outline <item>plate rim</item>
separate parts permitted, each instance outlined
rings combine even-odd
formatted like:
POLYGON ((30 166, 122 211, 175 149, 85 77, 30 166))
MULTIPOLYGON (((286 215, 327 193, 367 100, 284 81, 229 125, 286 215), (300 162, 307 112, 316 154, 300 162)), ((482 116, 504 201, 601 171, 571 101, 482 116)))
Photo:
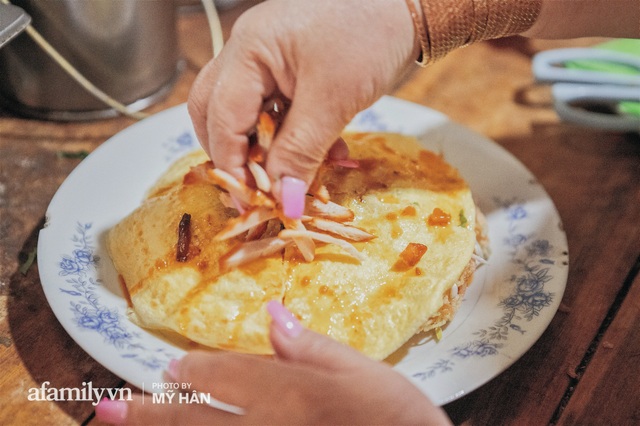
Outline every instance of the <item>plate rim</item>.
MULTIPOLYGON (((161 122, 167 117, 176 118, 186 114, 186 104, 181 104, 153 115, 122 130, 108 139, 98 147, 70 173, 57 190, 45 213, 45 225, 40 232, 38 243, 38 262, 41 283, 47 300, 56 317, 73 340, 90 356, 118 376, 146 391, 155 391, 145 387, 145 380, 162 381, 161 374, 151 374, 140 380, 132 379, 128 373, 119 368, 114 369, 108 354, 103 355, 97 354, 93 347, 95 340, 83 339, 76 328, 61 318, 60 306, 52 302, 54 285, 48 282, 50 278, 43 275, 52 268, 46 244, 49 233, 57 223, 51 215, 57 211, 61 199, 82 173, 107 153, 141 131, 145 132, 148 126, 161 122)), ((567 239, 562 227, 562 221, 555 205, 545 189, 538 182, 533 182, 536 191, 544 196, 552 209, 551 214, 557 221, 556 238, 558 238, 564 252, 565 265, 557 270, 558 274, 556 280, 560 282, 562 288, 555 294, 556 300, 551 312, 544 317, 546 321, 543 325, 536 328, 535 336, 525 343, 526 348, 516 356, 502 360, 499 367, 482 379, 466 385, 460 385, 458 390, 443 396, 434 395, 430 390, 425 388, 424 382, 414 377, 408 377, 438 405, 443 405, 473 391, 499 375, 524 355, 542 335, 555 315, 565 289, 568 276, 568 252, 567 239)), ((351 124, 351 128, 371 124, 373 120, 367 114, 394 109, 411 113, 407 119, 412 121, 411 114, 424 118, 436 127, 441 126, 447 131, 454 129, 462 135, 472 135, 474 139, 484 142, 490 146, 492 151, 499 154, 531 179, 535 180, 534 175, 511 153, 495 142, 451 120, 443 114, 418 104, 396 98, 385 96, 371 107, 358 115, 351 124)), ((168 356, 175 357, 185 351, 178 348, 175 353, 163 355, 163 362, 169 362, 168 356)), ((142 145, 154 142, 134 141, 142 145)), ((381 130, 394 131, 394 129, 372 129, 381 130)), ((193 134, 193 129, 189 127, 189 132, 193 134)), ((169 167, 167 162, 162 169, 169 167)), ((175 161, 179 153, 175 153, 175 161)), ((148 182, 149 187, 154 182, 148 182)))

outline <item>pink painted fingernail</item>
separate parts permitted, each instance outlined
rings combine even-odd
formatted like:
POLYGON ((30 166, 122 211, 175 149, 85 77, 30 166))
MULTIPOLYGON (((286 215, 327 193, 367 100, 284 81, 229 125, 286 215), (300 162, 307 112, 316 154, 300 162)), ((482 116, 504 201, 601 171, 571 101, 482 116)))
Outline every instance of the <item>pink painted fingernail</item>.
POLYGON ((167 367, 166 372, 170 377, 172 380, 177 381, 178 377, 179 360, 175 359, 171 359, 167 367))
POLYGON ((285 334, 290 337, 294 338, 300 335, 303 330, 302 326, 293 313, 292 313, 277 301, 274 300, 267 303, 267 310, 272 318, 275 325, 285 334))
POLYGON ((302 215, 304 211, 305 197, 307 188, 305 182, 296 178, 286 176, 282 178, 282 184, 281 188, 283 212, 285 216, 291 219, 299 219, 302 215))
POLYGON ((102 422, 116 425, 120 425, 125 423, 127 417, 128 407, 127 403, 125 401, 115 400, 110 400, 104 397, 98 404, 95 409, 96 418, 102 422))
POLYGON ((353 168, 351 169, 359 168, 360 164, 358 160, 347 159, 343 159, 341 160, 332 160, 331 162, 332 164, 346 168, 353 168))

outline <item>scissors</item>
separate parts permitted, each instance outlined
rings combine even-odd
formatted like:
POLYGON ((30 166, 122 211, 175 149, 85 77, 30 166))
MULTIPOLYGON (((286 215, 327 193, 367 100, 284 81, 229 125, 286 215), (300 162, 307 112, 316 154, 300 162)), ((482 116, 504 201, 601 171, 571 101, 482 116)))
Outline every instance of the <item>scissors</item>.
POLYGON ((551 83, 555 110, 563 120, 581 125, 609 130, 640 132, 640 57, 633 54, 594 48, 567 48, 540 52, 533 57, 532 66, 533 74, 538 82, 551 83), (569 64, 573 61, 595 61, 604 63, 603 69, 608 64, 628 67, 635 72, 622 73, 571 68, 563 65, 569 64), (614 113, 596 112, 593 107, 605 107, 614 113))

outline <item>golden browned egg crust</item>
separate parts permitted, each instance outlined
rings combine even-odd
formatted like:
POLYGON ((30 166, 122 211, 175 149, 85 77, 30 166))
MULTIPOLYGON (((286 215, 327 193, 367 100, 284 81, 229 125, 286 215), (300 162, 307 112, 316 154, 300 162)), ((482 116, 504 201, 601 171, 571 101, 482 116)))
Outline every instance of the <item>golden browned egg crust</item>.
POLYGON ((355 216, 352 224, 376 236, 372 241, 353 243, 364 258, 361 262, 349 256, 338 246, 317 244, 315 261, 305 263, 296 246, 228 271, 221 271, 219 259, 233 247, 243 241, 244 234, 223 242, 213 238, 237 212, 220 203, 220 189, 204 181, 184 179, 190 168, 207 161, 206 155, 199 150, 178 161, 149 192, 149 196, 139 208, 112 229, 107 239, 110 255, 129 292, 133 320, 143 327, 172 330, 198 343, 212 347, 252 353, 267 354, 272 352, 268 337, 269 317, 264 306, 269 300, 279 300, 300 319, 303 325, 352 346, 375 359, 384 359, 420 330, 442 325, 437 319, 450 320, 464 287, 470 281, 475 263, 471 260, 476 241, 475 226, 476 211, 469 188, 457 171, 436 154, 423 150, 414 138, 386 133, 348 133, 343 136, 349 146, 352 158, 359 161, 358 169, 324 164, 317 179, 328 188, 332 201, 351 209, 355 216), (185 213, 191 216, 189 252, 184 263, 176 260, 179 224, 185 213))

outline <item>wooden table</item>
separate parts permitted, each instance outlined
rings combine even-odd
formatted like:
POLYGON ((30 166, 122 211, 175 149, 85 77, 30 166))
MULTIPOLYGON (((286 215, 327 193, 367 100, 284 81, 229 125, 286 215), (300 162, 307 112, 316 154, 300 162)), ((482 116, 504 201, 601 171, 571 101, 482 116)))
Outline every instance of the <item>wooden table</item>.
MULTIPOLYGON (((567 235, 570 254, 569 277, 561 308, 540 340, 508 370, 474 392, 444 407, 456 424, 640 424, 640 168, 640 135, 609 132, 583 128, 560 122, 550 105, 550 89, 533 85, 529 60, 536 51, 565 46, 591 46, 600 40, 586 39, 567 42, 529 41, 518 37, 499 41, 482 43, 458 51, 426 70, 418 70, 392 94, 437 110, 496 141, 522 161, 545 187, 558 208, 567 235)), ((94 387, 114 387, 126 384, 87 355, 61 328, 45 299, 35 264, 23 274, 19 268, 35 248, 46 208, 57 188, 81 160, 57 157, 59 151, 92 151, 109 137, 134 123, 130 119, 120 118, 91 122, 47 122, 21 118, 0 110, 0 402, 0 424, 96 424, 90 402, 29 402, 26 391, 49 380, 54 387, 79 387, 83 381, 92 381, 94 387)), ((179 29, 181 51, 187 65, 169 97, 149 110, 154 113, 185 101, 194 76, 212 54, 206 22, 201 12, 181 15, 179 29)), ((225 35, 243 7, 222 13, 225 35)))

